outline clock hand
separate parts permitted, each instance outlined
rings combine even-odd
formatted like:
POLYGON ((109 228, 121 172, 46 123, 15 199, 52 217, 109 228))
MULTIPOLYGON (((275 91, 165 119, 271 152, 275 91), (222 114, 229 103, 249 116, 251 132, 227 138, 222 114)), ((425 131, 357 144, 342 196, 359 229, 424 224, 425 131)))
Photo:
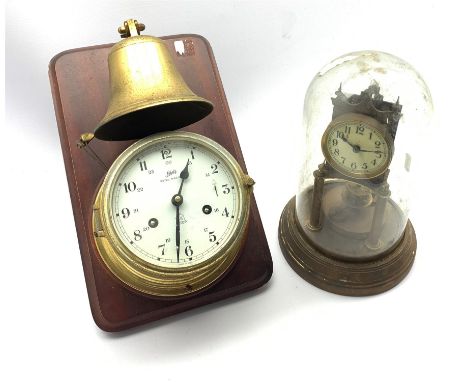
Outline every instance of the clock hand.
POLYGON ((359 151, 362 152, 369 152, 379 154, 379 153, 383 153, 383 152, 378 150, 376 151, 371 150, 367 150, 359 148, 359 151))
POLYGON ((379 150, 373 151, 375 150, 367 150, 363 149, 358 145, 357 145, 350 143, 348 139, 344 136, 344 135, 340 137, 343 141, 352 147, 354 153, 363 152, 369 152, 379 154, 383 153, 383 152, 379 150))
POLYGON ((179 262, 180 244, 180 218, 179 205, 177 205, 176 208, 176 248, 177 258, 177 262, 179 262))
POLYGON ((346 143, 350 146, 352 147, 353 151, 354 152, 356 153, 362 151, 359 145, 355 145, 349 142, 347 138, 343 135, 341 135, 340 138, 346 143))
POLYGON ((182 181, 180 185, 178 193, 172 197, 172 203, 176 208, 176 244, 177 262, 179 262, 180 246, 180 206, 183 202, 183 198, 181 194, 183 185, 185 180, 189 177, 188 164, 189 166, 189 158, 185 167, 180 173, 180 177, 182 181))
POLYGON ((186 166, 184 168, 181 172, 180 174, 180 178, 182 179, 178 193, 180 196, 184 182, 189 176, 188 166, 189 164, 189 160, 188 158, 186 166))

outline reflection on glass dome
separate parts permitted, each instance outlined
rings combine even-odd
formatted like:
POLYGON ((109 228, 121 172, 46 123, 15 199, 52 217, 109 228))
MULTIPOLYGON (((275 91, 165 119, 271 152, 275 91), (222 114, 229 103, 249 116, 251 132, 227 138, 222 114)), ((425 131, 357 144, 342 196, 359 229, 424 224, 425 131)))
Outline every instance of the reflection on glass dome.
POLYGON ((305 158, 295 201, 294 220, 288 218, 287 205, 280 222, 280 243, 289 256, 305 270, 305 255, 296 253, 300 250, 310 257, 324 256, 338 261, 359 263, 376 261, 391 256, 395 250, 402 259, 406 257, 405 269, 397 272, 407 272, 412 263, 416 248, 416 238, 411 224, 408 220, 411 180, 410 176, 412 151, 430 123, 432 115, 432 103, 430 93, 421 77, 409 64, 390 54, 373 51, 354 52, 340 57, 324 67, 313 79, 306 94, 304 108, 304 123, 306 131, 306 141, 305 158), (298 249, 287 248, 287 242, 298 242, 298 249), (281 223, 289 219, 282 232, 281 223), (402 244, 404 237, 411 242, 402 244), (300 226, 295 233, 295 225, 300 226))
POLYGON ((345 258, 373 257, 393 247, 401 236, 405 227, 406 214, 390 198, 391 191, 387 180, 394 151, 394 141, 397 131, 402 109, 398 98, 395 103, 384 100, 377 83, 373 80, 368 88, 363 90, 358 94, 345 95, 340 86, 331 100, 333 107, 332 119, 321 138, 321 147, 325 160, 313 174, 314 184, 300 192, 297 201, 298 218, 306 234, 324 251, 345 258))

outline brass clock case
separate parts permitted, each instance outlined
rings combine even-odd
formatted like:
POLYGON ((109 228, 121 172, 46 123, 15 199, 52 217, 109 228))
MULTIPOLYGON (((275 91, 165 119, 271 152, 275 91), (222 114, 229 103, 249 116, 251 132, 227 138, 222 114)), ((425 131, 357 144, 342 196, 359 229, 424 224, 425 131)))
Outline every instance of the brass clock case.
POLYGON ((334 118, 327 127, 322 136, 321 145, 322 151, 327 162, 331 167, 344 176, 355 179, 370 179, 375 178, 383 174, 389 167, 393 156, 394 148, 393 140, 385 126, 380 123, 372 117, 363 114, 355 113, 346 113, 334 118), (384 144, 387 145, 387 157, 383 163, 373 171, 365 172, 352 171, 345 168, 338 163, 330 152, 327 143, 330 135, 339 127, 348 123, 353 124, 362 123, 368 127, 368 128, 380 133, 384 140, 384 144))
POLYGON ((92 222, 95 235, 95 241, 99 255, 109 271, 126 286, 133 290, 143 294, 155 297, 180 297, 190 295, 205 289, 221 279, 234 264, 245 240, 248 223, 251 191, 254 183, 252 179, 242 171, 241 167, 228 151, 212 140, 194 133, 184 132, 166 132, 145 138, 135 143, 123 152, 112 165, 99 190, 94 204, 92 222), (217 250, 215 255, 200 263, 177 268, 164 267, 147 262, 128 249, 120 239, 112 222, 111 195, 117 177, 124 164, 138 153, 152 145, 161 143, 170 139, 198 144, 223 160, 236 182, 235 186, 238 191, 239 202, 233 229, 229 237, 217 250))
POLYGON ((286 205, 281 216, 278 229, 278 236, 280 247, 285 258, 294 271, 308 282, 324 290, 337 294, 349 296, 367 296, 382 293, 396 286, 409 272, 414 262, 417 246, 415 231, 410 220, 408 220, 401 239, 393 249, 378 258, 365 261, 351 261, 333 257, 316 246, 305 233, 299 224, 296 209, 296 197, 293 197, 286 205))

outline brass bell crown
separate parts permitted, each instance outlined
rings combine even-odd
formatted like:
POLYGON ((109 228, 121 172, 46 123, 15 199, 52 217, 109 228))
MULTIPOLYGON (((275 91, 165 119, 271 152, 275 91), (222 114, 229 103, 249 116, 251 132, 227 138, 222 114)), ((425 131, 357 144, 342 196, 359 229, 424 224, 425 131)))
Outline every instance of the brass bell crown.
POLYGON ((127 20, 118 30, 124 40, 114 45, 109 54, 108 60, 110 87, 111 94, 107 112, 96 128, 94 134, 96 138, 104 140, 128 140, 142 138, 154 133, 178 129, 201 120, 211 112, 213 108, 212 103, 194 93, 188 86, 175 66, 170 53, 164 42, 158 38, 150 36, 140 36, 140 32, 146 27, 135 20, 127 20))

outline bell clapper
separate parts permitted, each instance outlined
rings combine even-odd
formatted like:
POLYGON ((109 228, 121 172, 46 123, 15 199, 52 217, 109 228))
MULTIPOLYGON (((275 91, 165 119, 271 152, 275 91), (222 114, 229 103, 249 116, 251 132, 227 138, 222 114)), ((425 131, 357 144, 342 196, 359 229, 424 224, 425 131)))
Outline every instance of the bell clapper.
POLYGON ((96 153, 89 145, 90 143, 94 138, 94 134, 92 133, 84 133, 83 135, 82 133, 77 143, 77 147, 80 149, 84 149, 87 154, 93 159, 97 162, 107 171, 109 168, 96 153))

